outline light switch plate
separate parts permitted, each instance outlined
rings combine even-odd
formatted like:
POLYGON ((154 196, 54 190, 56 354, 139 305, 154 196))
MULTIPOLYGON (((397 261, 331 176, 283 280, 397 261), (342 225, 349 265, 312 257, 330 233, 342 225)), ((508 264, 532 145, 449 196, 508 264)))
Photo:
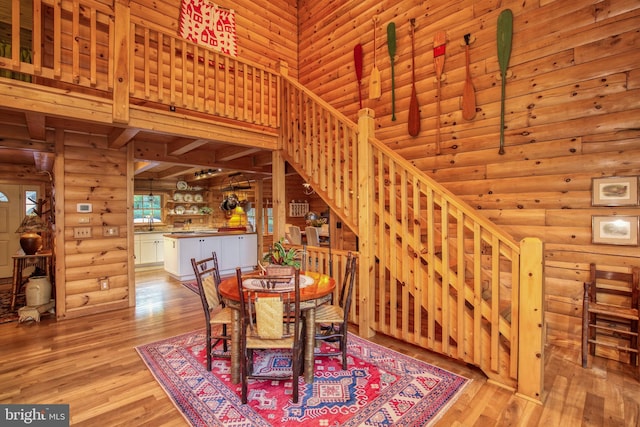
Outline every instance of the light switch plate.
POLYGON ((73 230, 74 234, 74 238, 78 239, 82 239, 91 238, 92 236, 92 228, 90 227, 74 227, 73 230))

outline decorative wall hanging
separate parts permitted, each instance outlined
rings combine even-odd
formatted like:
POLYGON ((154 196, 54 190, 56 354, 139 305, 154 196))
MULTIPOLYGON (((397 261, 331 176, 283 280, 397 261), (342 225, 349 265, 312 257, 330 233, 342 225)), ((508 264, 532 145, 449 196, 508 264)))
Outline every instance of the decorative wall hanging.
POLYGON ((506 9, 500 13, 497 23, 497 52, 501 76, 501 105, 500 128, 500 143, 499 154, 504 155, 504 125, 505 103, 505 93, 507 73, 506 73, 508 66, 511 52, 513 27, 513 15, 511 9, 506 9))
POLYGON ((440 104, 441 96, 441 83, 444 66, 446 50, 446 33, 443 31, 439 31, 435 33, 433 46, 434 66, 436 74, 437 91, 436 110, 436 154, 440 154, 441 150, 440 120, 441 112, 440 104))
POLYGON ((180 9, 179 30, 179 36, 196 44, 206 46, 216 51, 235 57, 237 57, 237 40, 235 14, 234 10, 220 7, 205 0, 182 0, 180 9))
POLYGON ((417 136, 420 131, 420 113, 415 84, 415 54, 414 50, 415 26, 415 19, 411 18, 410 21, 411 28, 412 58, 412 89, 409 107, 408 124, 408 133, 412 136, 417 136))
POLYGON ((373 50, 374 51, 373 66, 370 77, 369 84, 369 99, 378 100, 381 96, 381 89, 380 72, 376 64, 376 29, 378 20, 378 16, 374 16, 373 21, 374 27, 373 50))
POLYGON ((471 34, 464 34, 465 48, 465 60, 466 76, 463 89, 462 104, 462 115, 465 120, 471 120, 475 117, 476 111, 475 91, 471 77, 470 70, 470 61, 469 46, 471 42, 471 34))
POLYGON ((637 206, 639 201, 638 194, 638 177, 634 176, 614 176, 614 177, 592 178, 592 206, 637 206))
POLYGON ((363 46, 359 43, 354 46, 353 55, 354 53, 354 61, 355 71, 358 85, 359 107, 361 110, 362 108, 361 82, 363 70, 363 46))
POLYGON ((391 70, 392 102, 392 116, 391 120, 394 121, 396 120, 395 111, 395 94, 394 71, 394 59, 396 51, 396 35, 395 24, 394 22, 390 22, 387 27, 387 43, 388 51, 390 59, 391 66, 391 70))
POLYGON ((597 244, 606 244, 617 245, 638 246, 638 238, 639 216, 592 216, 592 243, 597 244))

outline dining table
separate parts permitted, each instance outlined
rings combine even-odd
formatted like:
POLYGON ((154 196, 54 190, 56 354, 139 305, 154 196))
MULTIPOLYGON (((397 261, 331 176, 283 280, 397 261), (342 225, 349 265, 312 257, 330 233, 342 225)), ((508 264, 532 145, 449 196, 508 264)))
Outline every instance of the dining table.
MULTIPOLYGON (((300 288, 301 309, 304 313, 306 325, 304 372, 305 383, 313 383, 314 373, 315 319, 315 308, 320 305, 329 302, 336 285, 335 279, 325 274, 309 271, 300 271, 301 275, 313 279, 313 283, 300 288)), ((241 323, 240 306, 240 297, 236 275, 222 278, 219 288, 220 295, 225 305, 233 309, 232 316, 230 352, 231 360, 230 359, 231 381, 236 384, 240 382, 240 327, 241 323)), ((256 272, 256 277, 260 274, 256 272)), ((309 283, 309 279, 304 279, 309 283)))

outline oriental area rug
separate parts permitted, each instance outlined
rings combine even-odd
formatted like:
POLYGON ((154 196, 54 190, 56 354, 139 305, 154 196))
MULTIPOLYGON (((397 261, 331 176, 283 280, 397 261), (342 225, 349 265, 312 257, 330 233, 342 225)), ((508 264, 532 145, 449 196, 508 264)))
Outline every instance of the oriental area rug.
MULTIPOLYGON (((312 384, 305 384, 303 377, 299 379, 299 403, 293 404, 291 397, 291 381, 249 381, 248 404, 242 405, 240 384, 232 384, 229 359, 214 359, 211 373, 206 370, 205 331, 201 330, 137 347, 137 351, 153 375, 189 423, 194 426, 298 426, 302 423, 306 426, 401 426, 408 427, 429 425, 439 418, 456 399, 470 380, 450 372, 391 350, 350 334, 348 341, 348 371, 342 371, 340 357, 317 356, 315 360, 315 376, 312 384)), ((290 366, 290 359, 283 350, 269 350, 255 357, 254 369, 269 370, 290 366)))
POLYGON ((18 311, 19 308, 25 306, 25 298, 24 294, 18 294, 16 298, 16 302, 14 310, 10 310, 11 302, 11 290, 2 290, 0 293, 0 324, 18 321, 19 318, 18 311))

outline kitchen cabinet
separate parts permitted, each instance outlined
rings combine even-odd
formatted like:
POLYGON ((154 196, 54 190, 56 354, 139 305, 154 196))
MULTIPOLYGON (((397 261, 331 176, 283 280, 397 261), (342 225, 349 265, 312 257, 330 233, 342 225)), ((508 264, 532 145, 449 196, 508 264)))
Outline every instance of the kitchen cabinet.
POLYGON ((162 263, 164 259, 164 233, 141 233, 134 235, 134 245, 135 265, 141 265, 162 263))
POLYGON ((244 271, 254 269, 257 265, 257 234, 230 235, 219 237, 223 250, 217 254, 221 274, 229 274, 235 272, 236 267, 241 267, 244 271))
POLYGON ((193 280, 195 277, 191 263, 191 258, 200 259, 210 257, 213 251, 217 254, 221 274, 233 274, 239 265, 245 271, 254 269, 257 264, 257 236, 254 232, 249 234, 233 235, 210 235, 196 234, 192 237, 183 235, 164 235, 164 269, 173 277, 181 281, 193 280))

